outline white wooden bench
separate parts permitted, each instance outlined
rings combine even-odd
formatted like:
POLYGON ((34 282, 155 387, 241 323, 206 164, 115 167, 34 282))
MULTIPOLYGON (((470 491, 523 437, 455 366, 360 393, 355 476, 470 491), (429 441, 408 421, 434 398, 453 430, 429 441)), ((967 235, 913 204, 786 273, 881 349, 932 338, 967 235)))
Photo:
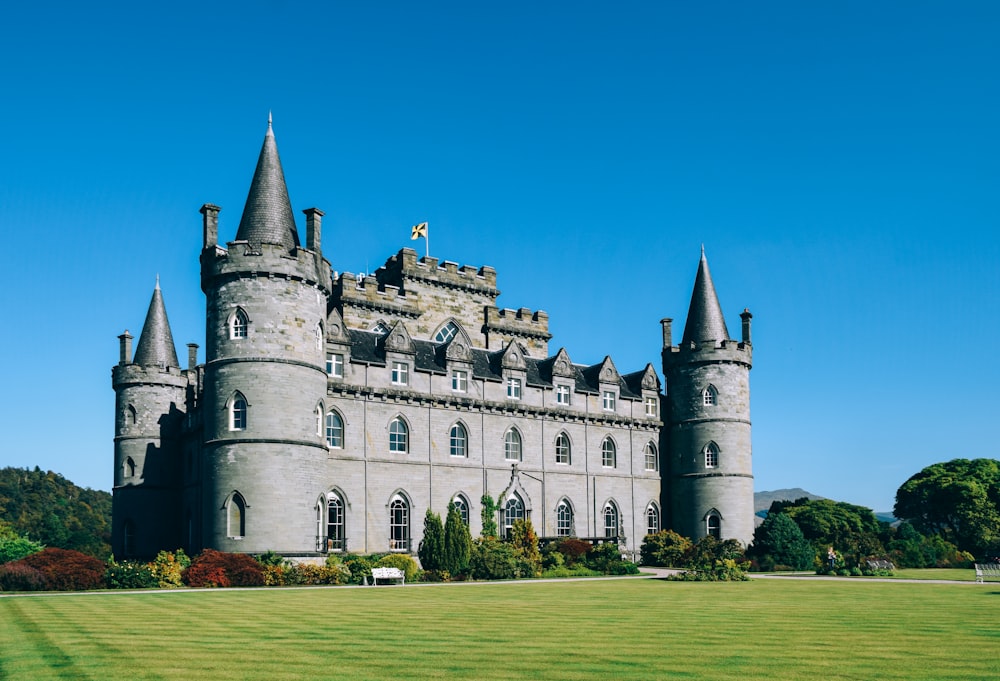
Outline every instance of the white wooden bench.
POLYGON ((976 583, 983 583, 987 580, 993 580, 1000 581, 1000 563, 991 563, 979 564, 975 564, 976 576, 976 583))
POLYGON ((405 584, 405 574, 401 569, 392 567, 377 567, 372 569, 372 579, 373 585, 377 585, 379 579, 386 580, 398 580, 401 584, 405 584))

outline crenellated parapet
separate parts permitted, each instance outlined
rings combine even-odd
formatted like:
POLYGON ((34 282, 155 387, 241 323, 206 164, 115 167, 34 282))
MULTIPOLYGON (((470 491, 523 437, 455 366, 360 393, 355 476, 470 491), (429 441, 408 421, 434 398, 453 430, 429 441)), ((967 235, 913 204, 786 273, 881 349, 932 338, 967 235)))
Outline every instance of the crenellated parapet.
POLYGON ((498 349, 511 340, 520 340, 526 344, 531 355, 537 357, 546 357, 548 353, 548 341, 553 337, 548 328, 549 315, 545 312, 521 308, 517 310, 492 308, 485 308, 485 328, 489 349, 498 349))
POLYGON ((302 248, 295 248, 290 252, 281 246, 264 243, 255 248, 247 241, 232 241, 227 244, 228 250, 217 246, 204 249, 201 254, 202 290, 207 293, 213 288, 229 280, 250 277, 282 278, 302 282, 319 289, 329 296, 331 289, 331 273, 329 263, 318 253, 302 248))
POLYGON ((333 282, 332 297, 336 308, 349 307, 364 308, 369 310, 383 313, 390 316, 395 315, 411 318, 419 317, 419 294, 415 292, 408 295, 400 286, 381 283, 374 274, 360 278, 354 274, 344 272, 333 282))
POLYGON ((665 348, 663 354, 664 366, 679 362, 688 363, 708 363, 725 362, 743 364, 749 369, 752 365, 752 347, 750 343, 732 340, 724 340, 720 341, 709 341, 698 343, 693 342, 676 346, 665 348))
POLYGON ((113 388, 117 390, 131 386, 150 385, 166 386, 178 388, 186 388, 189 383, 188 371, 173 367, 148 367, 135 364, 120 364, 112 367, 112 376, 113 388))
POLYGON ((464 289, 477 294, 488 296, 495 299, 500 293, 496 288, 496 270, 488 266, 476 267, 468 265, 462 265, 449 261, 441 261, 433 257, 418 258, 414 249, 404 248, 387 260, 385 264, 374 273, 376 277, 382 285, 392 285, 407 291, 407 282, 412 281, 442 287, 464 289))

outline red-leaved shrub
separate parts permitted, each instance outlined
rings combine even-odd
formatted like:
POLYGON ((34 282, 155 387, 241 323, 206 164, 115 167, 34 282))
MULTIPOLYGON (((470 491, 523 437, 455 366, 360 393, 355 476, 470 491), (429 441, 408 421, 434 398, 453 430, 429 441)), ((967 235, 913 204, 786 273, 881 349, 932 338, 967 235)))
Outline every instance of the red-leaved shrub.
POLYGON ((37 591, 46 590, 47 581, 44 575, 37 569, 24 565, 17 561, 0 566, 0 591, 37 591))
POLYGON ((106 566, 103 561, 77 551, 50 547, 8 565, 22 565, 38 571, 45 579, 44 590, 70 591, 94 589, 103 587, 106 566))
POLYGON ((262 566, 250 556, 245 554, 229 553, 207 549, 194 559, 189 567, 185 569, 182 576, 185 583, 192 587, 260 586, 264 584, 264 576, 262 566))
POLYGON ((576 564, 578 560, 592 549, 592 545, 588 542, 573 538, 566 538, 559 541, 555 549, 563 554, 567 566, 572 566, 576 564))

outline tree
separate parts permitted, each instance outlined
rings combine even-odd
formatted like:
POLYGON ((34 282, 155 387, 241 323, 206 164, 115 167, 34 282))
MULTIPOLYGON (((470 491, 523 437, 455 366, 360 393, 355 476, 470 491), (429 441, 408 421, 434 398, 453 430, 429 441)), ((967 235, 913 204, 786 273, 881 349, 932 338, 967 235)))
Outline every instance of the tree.
POLYGON ((468 528, 462 519, 457 507, 454 503, 450 503, 444 529, 443 569, 448 571, 452 576, 463 574, 468 572, 471 553, 472 539, 468 528))
POLYGON ((518 519, 513 521, 510 533, 510 543, 514 548, 516 553, 521 559, 522 563, 521 568, 522 576, 527 577, 539 576, 541 572, 541 558, 538 546, 538 539, 530 519, 518 519))
POLYGON ((1000 550, 1000 461, 989 459, 955 459, 951 461, 930 465, 910 478, 897 490, 894 514, 899 518, 908 520, 918 531, 926 535, 936 535, 954 544, 961 550, 971 552, 980 556, 1000 550))
MULTIPOLYGON (((837 502, 827 499, 811 499, 802 498, 790 506, 782 504, 779 508, 793 520, 816 550, 822 549, 825 555, 826 547, 832 546, 848 559, 849 564, 859 565, 866 557, 885 554, 885 550, 879 538, 881 528, 871 509, 843 502, 837 502)), ((776 512, 777 501, 768 514, 776 512)))
POLYGON ((684 556, 690 549, 692 545, 691 540, 671 530, 662 530, 644 537, 640 550, 642 564, 659 566, 678 567, 682 565, 684 556))
POLYGON ((31 540, 25 535, 17 534, 9 524, 0 519, 0 564, 12 562, 41 551, 45 547, 41 544, 31 540))
POLYGON ((497 537, 498 533, 497 518, 498 505, 490 495, 484 494, 481 498, 482 507, 481 512, 482 529, 481 534, 482 537, 497 537))
POLYGON ((428 509, 425 514, 423 536, 418 549, 418 555, 423 569, 436 571, 444 569, 443 562, 445 543, 444 530, 439 515, 428 509))
POLYGON ((786 566, 795 570, 804 570, 812 567, 816 549, 805 537, 802 531, 793 519, 785 513, 769 513, 760 526, 756 528, 753 541, 748 551, 749 555, 757 559, 761 569, 770 570, 776 566, 786 566))

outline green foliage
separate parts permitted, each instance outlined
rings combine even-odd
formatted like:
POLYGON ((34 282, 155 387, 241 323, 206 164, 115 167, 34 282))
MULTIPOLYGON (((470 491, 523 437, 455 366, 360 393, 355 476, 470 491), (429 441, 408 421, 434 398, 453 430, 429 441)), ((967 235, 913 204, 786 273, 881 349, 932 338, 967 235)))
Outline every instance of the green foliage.
POLYGON ((485 538, 488 537, 497 537, 498 533, 497 518, 498 505, 490 495, 484 494, 481 498, 481 513, 482 529, 481 536, 485 538))
POLYGON ((158 588, 159 584, 157 579, 153 572, 151 564, 147 563, 126 560, 119 563, 112 558, 108 562, 105 572, 105 582, 108 588, 117 589, 149 589, 158 588))
POLYGON ((519 572, 521 565, 518 554, 511 545, 492 536, 484 536, 474 542, 472 546, 470 565, 471 576, 475 579, 484 580, 495 580, 514 579, 520 576, 519 572))
POLYGON ((684 558, 686 571, 670 579, 685 581, 744 581, 748 579, 746 571, 750 563, 744 559, 744 552, 740 543, 734 539, 721 541, 710 535, 701 538, 691 546, 684 558))
POLYGON ((518 571, 520 577, 536 577, 541 575, 541 558, 538 546, 538 539, 530 519, 518 519, 513 522, 510 534, 510 543, 521 562, 518 571))
POLYGON ((37 467, 32 470, 7 467, 0 470, 0 520, 7 521, 16 533, 31 537, 45 546, 74 550, 105 560, 110 557, 111 495, 107 492, 81 488, 55 473, 42 471, 37 467))
POLYGON ((268 550, 267 552, 254 556, 258 563, 265 567, 270 566, 285 566, 288 562, 284 557, 272 550, 268 550))
POLYGON ((444 552, 442 569, 447 572, 453 577, 466 574, 469 569, 471 554, 472 539, 467 525, 463 522, 460 513, 454 504, 450 503, 444 530, 444 552))
POLYGON ((426 570, 436 571, 443 569, 445 545, 444 529, 439 515, 434 513, 428 508, 425 514, 423 533, 423 538, 419 544, 418 555, 422 567, 426 570))
MULTIPOLYGON (((37 571, 44 581, 42 586, 43 590, 76 591, 94 589, 104 587, 105 565, 103 561, 80 552, 50 547, 21 559, 0 567, 0 571, 12 569, 19 574, 28 574, 19 568, 24 567, 37 571)), ((5 581, 0 577, 0 584, 5 581)))
POLYGON ((785 513, 769 514, 755 530, 753 542, 747 551, 748 555, 756 559, 761 570, 767 571, 775 569, 775 566, 784 566, 793 570, 804 570, 812 568, 816 552, 812 544, 807 540, 794 520, 785 513))
POLYGON ((956 459, 928 466, 907 480, 897 491, 894 513, 897 517, 908 520, 918 531, 926 535, 936 535, 953 544, 960 550, 983 556, 1000 551, 1000 461, 992 459, 956 459))
POLYGON ((587 567, 601 574, 614 575, 638 574, 639 570, 635 564, 629 561, 623 560, 620 548, 616 542, 606 542, 592 548, 586 555, 584 561, 587 567))
MULTIPOLYGON (((582 564, 574 567, 562 566, 557 566, 544 569, 541 576, 544 579, 551 579, 581 577, 601 576, 603 573, 589 568, 582 564)), ((562 556, 558 552, 554 552, 556 556, 562 556)))
POLYGON ((0 565, 23 558, 34 553, 41 551, 44 547, 41 543, 30 540, 26 535, 18 534, 6 521, 0 520, 0 565))
POLYGON ((406 554, 400 553, 394 553, 385 555, 378 560, 375 567, 390 567, 397 568, 403 571, 407 582, 417 581, 419 575, 420 569, 412 557, 406 554))
POLYGON ((816 551, 822 551, 825 557, 827 547, 832 546, 843 555, 847 565, 860 565, 867 556, 882 555, 886 552, 880 540, 881 526, 871 509, 843 502, 836 502, 831 500, 802 498, 792 502, 774 502, 768 514, 785 513, 793 520, 816 551))
POLYGON ((160 551, 150 564, 152 572, 160 588, 175 588, 183 585, 182 572, 191 565, 191 560, 182 549, 178 549, 174 552, 160 551))
POLYGON ((645 535, 640 550, 641 561, 642 565, 676 567, 682 566, 685 554, 689 551, 692 545, 691 540, 671 530, 662 530, 654 534, 645 535))
POLYGON ((348 583, 358 585, 362 584, 367 580, 370 584, 371 576, 371 569, 376 566, 378 561, 384 554, 363 555, 359 554, 347 554, 343 559, 343 564, 349 570, 349 575, 348 583))
POLYGON ((260 586, 264 584, 263 567, 248 554, 229 553, 206 549, 193 560, 188 568, 183 571, 182 575, 185 583, 192 587, 221 587, 260 586))

